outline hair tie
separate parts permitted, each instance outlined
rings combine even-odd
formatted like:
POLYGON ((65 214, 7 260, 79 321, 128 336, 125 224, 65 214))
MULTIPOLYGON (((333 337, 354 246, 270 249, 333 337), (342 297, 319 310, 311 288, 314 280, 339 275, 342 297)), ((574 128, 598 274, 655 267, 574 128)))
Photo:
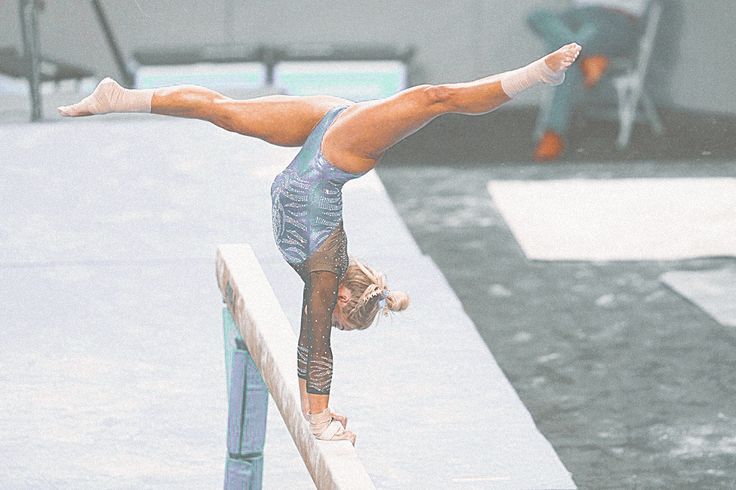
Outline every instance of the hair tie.
POLYGON ((383 309, 386 308, 387 303, 386 300, 390 293, 390 290, 386 289, 384 289, 380 295, 380 299, 378 303, 379 308, 383 309))

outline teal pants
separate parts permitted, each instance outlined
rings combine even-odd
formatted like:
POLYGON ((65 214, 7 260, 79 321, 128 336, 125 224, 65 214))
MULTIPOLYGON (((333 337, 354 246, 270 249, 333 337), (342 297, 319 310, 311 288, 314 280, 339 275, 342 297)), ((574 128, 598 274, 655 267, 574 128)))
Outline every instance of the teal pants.
MULTIPOLYGON (((637 22, 622 13, 599 7, 587 7, 583 8, 571 8, 558 12, 547 10, 536 10, 529 15, 527 21, 532 30, 544 41, 547 51, 552 51, 570 42, 576 42, 582 46, 581 57, 593 55, 618 56, 626 56, 632 54, 636 47, 640 32, 637 22)), ((555 88, 551 108, 545 121, 540 121, 538 127, 565 135, 569 129, 570 118, 583 90, 583 76, 577 63, 567 71, 565 82, 555 88)))

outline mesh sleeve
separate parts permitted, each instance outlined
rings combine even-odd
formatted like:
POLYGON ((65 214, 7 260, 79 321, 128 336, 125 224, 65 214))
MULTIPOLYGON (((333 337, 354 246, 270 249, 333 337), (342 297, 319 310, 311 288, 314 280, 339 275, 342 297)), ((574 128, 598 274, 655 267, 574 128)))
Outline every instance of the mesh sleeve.
POLYGON ((298 341, 297 352, 297 374, 299 378, 307 380, 307 369, 309 346, 308 319, 308 303, 309 297, 307 284, 305 284, 303 296, 301 315, 300 333, 298 341))
MULTIPOLYGON (((307 336, 307 364, 306 369, 307 393, 316 394, 329 394, 333 371, 333 359, 330 342, 332 315, 337 300, 338 280, 335 273, 323 271, 310 272, 307 287, 307 336)), ((303 330, 300 334, 300 340, 304 332, 303 330)))

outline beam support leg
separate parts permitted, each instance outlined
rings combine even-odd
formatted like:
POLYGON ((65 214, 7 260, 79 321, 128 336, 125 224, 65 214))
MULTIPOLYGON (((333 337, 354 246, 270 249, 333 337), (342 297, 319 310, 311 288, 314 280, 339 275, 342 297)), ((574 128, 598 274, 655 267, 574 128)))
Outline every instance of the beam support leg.
POLYGON ((227 437, 228 457, 226 466, 224 490, 239 489, 260 489, 262 485, 263 457, 268 407, 268 390, 241 337, 229 310, 225 307, 223 311, 223 317, 228 395, 228 433, 227 437))

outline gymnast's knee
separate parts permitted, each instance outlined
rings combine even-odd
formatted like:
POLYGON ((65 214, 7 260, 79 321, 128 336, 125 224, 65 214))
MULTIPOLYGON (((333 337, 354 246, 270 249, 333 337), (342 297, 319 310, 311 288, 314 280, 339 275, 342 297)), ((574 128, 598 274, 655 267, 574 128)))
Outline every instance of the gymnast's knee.
POLYGON ((241 133, 242 129, 237 117, 237 112, 232 110, 231 105, 232 99, 222 97, 211 100, 208 109, 208 115, 207 120, 224 129, 231 132, 241 133))
POLYGON ((451 102, 453 89, 447 85, 441 84, 436 85, 427 84, 418 86, 424 99, 425 104, 429 106, 444 107, 442 108, 449 107, 451 102))

